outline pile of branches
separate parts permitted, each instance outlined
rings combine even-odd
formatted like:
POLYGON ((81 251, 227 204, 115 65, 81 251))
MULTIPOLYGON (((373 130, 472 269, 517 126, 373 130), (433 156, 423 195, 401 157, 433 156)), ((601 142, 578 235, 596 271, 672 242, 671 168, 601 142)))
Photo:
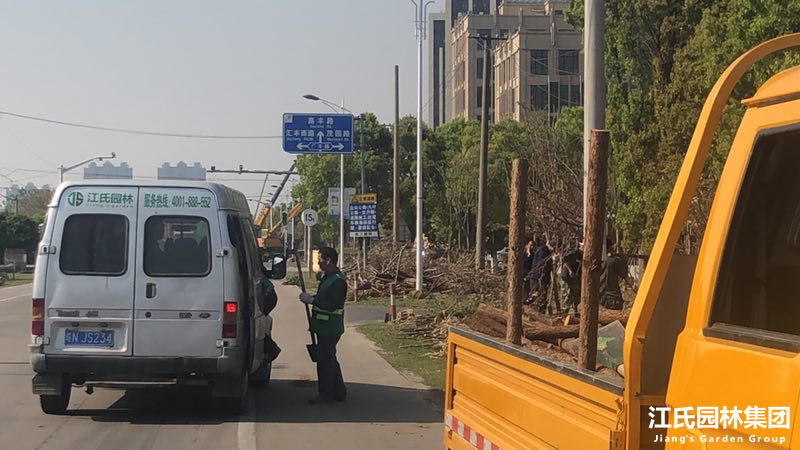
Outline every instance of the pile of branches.
MULTIPOLYGON (((549 315, 540 313, 529 306, 523 306, 523 338, 529 342, 540 341, 558 345, 561 339, 578 337, 579 329, 578 320, 571 316, 565 315, 549 315)), ((481 304, 473 315, 466 319, 465 324, 474 330, 498 338, 506 338, 508 315, 507 311, 484 304, 481 304)), ((630 309, 620 310, 611 310, 600 306, 598 323, 603 326, 618 320, 625 326, 630 314, 630 309)))
MULTIPOLYGON (((416 274, 415 251, 413 243, 399 244, 384 242, 369 248, 367 267, 363 267, 355 257, 346 262, 344 269, 352 283, 355 279, 360 295, 383 297, 389 296, 390 288, 394 285, 394 294, 402 296, 412 294, 416 289, 416 274)), ((480 272, 474 268, 474 253, 435 247, 424 249, 423 277, 426 293, 439 293, 463 295, 501 296, 505 290, 505 275, 501 273, 491 273, 487 270, 480 272)))

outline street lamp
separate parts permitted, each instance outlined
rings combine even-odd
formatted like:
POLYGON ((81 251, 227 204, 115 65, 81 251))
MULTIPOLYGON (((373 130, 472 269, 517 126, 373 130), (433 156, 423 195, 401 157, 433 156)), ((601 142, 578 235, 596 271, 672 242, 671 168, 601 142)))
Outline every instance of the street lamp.
MULTIPOLYGON (((344 237, 345 233, 344 222, 344 171, 344 154, 340 154, 340 224, 339 247, 340 261, 344 262, 344 237)), ((307 94, 302 97, 308 100, 321 102, 337 113, 336 106, 334 103, 312 94, 307 94)), ((352 112, 344 107, 344 100, 342 100, 342 105, 337 107, 343 112, 353 114, 352 112)))
POLYGON ((416 290, 421 293, 423 286, 422 221, 422 215, 423 211, 422 204, 423 199, 422 168, 422 98, 423 68, 423 42, 426 38, 426 22, 427 8, 435 1, 411 0, 414 5, 416 10, 415 31, 418 47, 418 78, 417 101, 417 157, 416 202, 416 290))
POLYGON ((63 182, 64 174, 65 173, 79 167, 96 160, 98 161, 102 161, 105 159, 112 159, 116 158, 115 152, 111 152, 111 156, 99 156, 91 158, 73 165, 66 167, 62 166, 64 165, 59 166, 59 170, 60 182, 63 182))

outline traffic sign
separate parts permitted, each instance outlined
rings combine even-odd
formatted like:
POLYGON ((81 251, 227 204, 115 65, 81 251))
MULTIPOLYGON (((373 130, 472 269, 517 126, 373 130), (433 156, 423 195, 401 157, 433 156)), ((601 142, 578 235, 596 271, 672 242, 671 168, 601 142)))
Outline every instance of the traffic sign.
POLYGON ((283 150, 289 153, 336 154, 350 154, 353 150, 353 116, 349 114, 306 114, 284 113, 283 118, 283 150))
MULTIPOLYGON (((338 218, 340 211, 339 199, 340 195, 340 187, 328 187, 328 214, 329 218, 338 218)), ((356 194, 356 188, 350 187, 344 189, 344 213, 345 215, 344 219, 349 220, 349 206, 351 197, 356 194)))
POLYGON ((352 196, 349 207, 350 217, 350 237, 379 237, 379 232, 377 214, 377 194, 362 194, 352 196))
POLYGON ((301 214, 301 219, 303 224, 310 227, 316 225, 318 222, 318 216, 316 211, 312 209, 305 209, 301 214))

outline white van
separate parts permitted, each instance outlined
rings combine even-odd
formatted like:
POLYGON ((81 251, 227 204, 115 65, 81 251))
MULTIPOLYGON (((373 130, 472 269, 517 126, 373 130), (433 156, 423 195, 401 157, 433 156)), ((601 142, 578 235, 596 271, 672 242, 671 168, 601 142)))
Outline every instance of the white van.
POLYGON ((39 246, 33 286, 31 360, 34 373, 33 393, 40 395, 42 411, 53 415, 66 412, 72 386, 127 387, 157 383, 180 383, 212 386, 211 393, 233 409, 239 409, 248 385, 264 385, 269 382, 271 365, 265 341, 270 339, 272 322, 261 294, 261 277, 283 278, 287 267, 282 254, 262 263, 247 202, 243 194, 220 184, 204 182, 124 182, 102 180, 61 184, 49 206, 44 232, 39 246), (270 271, 262 271, 262 264, 270 266, 270 271))

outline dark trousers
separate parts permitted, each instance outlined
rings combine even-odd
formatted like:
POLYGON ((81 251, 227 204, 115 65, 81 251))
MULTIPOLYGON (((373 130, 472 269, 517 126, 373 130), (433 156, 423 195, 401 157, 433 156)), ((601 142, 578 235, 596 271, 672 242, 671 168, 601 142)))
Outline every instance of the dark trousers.
POLYGON ((330 336, 318 335, 317 367, 319 396, 324 399, 329 400, 337 399, 343 401, 346 397, 346 388, 343 379, 340 366, 336 357, 336 346, 341 336, 330 336))

